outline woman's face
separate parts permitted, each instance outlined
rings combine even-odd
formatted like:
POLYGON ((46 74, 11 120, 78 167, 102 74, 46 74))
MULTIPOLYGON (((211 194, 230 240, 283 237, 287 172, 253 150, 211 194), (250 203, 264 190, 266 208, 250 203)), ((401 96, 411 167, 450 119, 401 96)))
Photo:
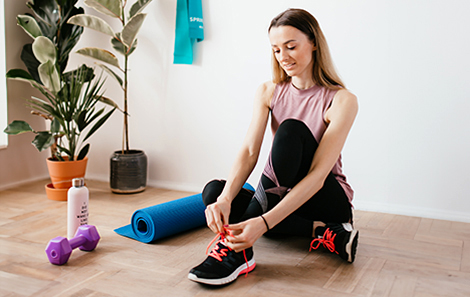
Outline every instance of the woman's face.
POLYGON ((278 62, 287 74, 291 77, 296 77, 302 79, 311 79, 312 77, 313 60, 312 53, 316 48, 314 45, 303 32, 292 26, 281 26, 277 27, 273 27, 269 32, 269 37, 274 54, 278 62))

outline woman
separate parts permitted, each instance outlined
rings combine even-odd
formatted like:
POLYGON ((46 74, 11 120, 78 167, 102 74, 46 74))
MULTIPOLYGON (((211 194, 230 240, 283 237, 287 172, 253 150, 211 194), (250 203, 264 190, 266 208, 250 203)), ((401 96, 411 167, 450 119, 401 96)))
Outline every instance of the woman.
POLYGON ((241 274, 250 272, 255 266, 252 245, 265 233, 284 233, 313 237, 311 248, 316 249, 322 244, 332 252, 336 253, 348 262, 354 261, 359 231, 352 229, 351 201, 354 193, 342 172, 341 152, 358 110, 357 98, 346 89, 334 69, 325 38, 315 18, 305 10, 290 9, 273 18, 268 31, 273 53, 273 64, 274 80, 261 85, 256 92, 253 117, 245 139, 232 168, 227 181, 215 180, 208 183, 203 192, 208 227, 217 234, 219 239, 205 261, 191 270, 188 277, 192 280, 207 284, 219 285, 233 281, 241 274), (269 158, 255 193, 242 187, 256 165, 270 114, 272 130, 274 137, 269 158))

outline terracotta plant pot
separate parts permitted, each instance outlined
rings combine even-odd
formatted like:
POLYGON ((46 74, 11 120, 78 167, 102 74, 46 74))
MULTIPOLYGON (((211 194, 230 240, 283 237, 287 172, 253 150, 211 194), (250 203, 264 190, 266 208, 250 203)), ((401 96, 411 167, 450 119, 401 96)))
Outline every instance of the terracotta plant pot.
POLYGON ((67 201, 67 195, 68 189, 62 188, 64 189, 55 189, 52 184, 53 183, 50 183, 45 186, 47 197, 48 199, 56 201, 67 201))
POLYGON ((52 182, 53 188, 58 189, 67 189, 71 187, 73 178, 83 178, 85 175, 87 163, 88 158, 86 156, 83 160, 75 161, 68 161, 68 157, 65 157, 67 161, 55 161, 50 158, 47 159, 47 164, 49 172, 50 177, 52 182))

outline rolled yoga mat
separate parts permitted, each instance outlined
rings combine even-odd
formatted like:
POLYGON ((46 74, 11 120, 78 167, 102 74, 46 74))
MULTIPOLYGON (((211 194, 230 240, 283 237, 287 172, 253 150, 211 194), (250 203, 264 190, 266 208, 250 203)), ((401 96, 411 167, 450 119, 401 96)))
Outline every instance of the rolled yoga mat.
MULTIPOLYGON (((127 237, 146 243, 150 243, 159 239, 166 237, 195 228, 200 227, 206 224, 205 213, 205 206, 202 200, 202 193, 190 196, 141 209, 134 212, 131 219, 131 224, 113 230, 120 235, 127 237)), ((243 188, 254 191, 256 190, 246 182, 243 188)))

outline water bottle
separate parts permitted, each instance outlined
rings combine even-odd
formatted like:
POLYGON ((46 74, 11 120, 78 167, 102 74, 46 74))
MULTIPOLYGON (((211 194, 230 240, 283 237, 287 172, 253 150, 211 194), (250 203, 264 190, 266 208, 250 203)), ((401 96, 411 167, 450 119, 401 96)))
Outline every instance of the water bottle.
POLYGON ((88 189, 84 185, 84 178, 74 178, 72 181, 72 187, 68 189, 67 196, 67 205, 68 213, 67 220, 67 237, 70 239, 74 237, 77 230, 79 226, 83 225, 88 224, 88 211, 89 193, 88 189))

